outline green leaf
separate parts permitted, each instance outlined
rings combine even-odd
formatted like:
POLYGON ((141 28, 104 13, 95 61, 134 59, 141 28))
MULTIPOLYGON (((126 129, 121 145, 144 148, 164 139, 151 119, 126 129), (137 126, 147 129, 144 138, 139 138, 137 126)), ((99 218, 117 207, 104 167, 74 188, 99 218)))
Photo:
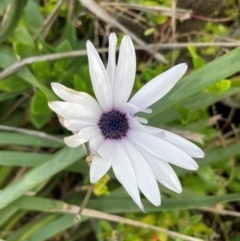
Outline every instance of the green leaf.
MULTIPOLYGON (((0 164, 1 166, 8 167, 16 166, 23 167, 34 167, 40 164, 45 160, 50 158, 52 156, 48 154, 38 153, 25 152, 11 151, 0 151, 0 157, 1 155, 0 164)), ((89 168, 85 161, 82 159, 72 165, 68 167, 67 168, 66 170, 77 173, 87 173, 89 172, 89 168)), ((2 174, 0 180, 0 182, 3 177, 4 178, 2 174)))
POLYGON ((220 94, 226 91, 230 88, 231 84, 231 81, 226 79, 223 79, 212 85, 211 85, 205 89, 205 91, 211 93, 220 94))
POLYGON ((6 8, 9 3, 9 0, 1 0, 0 3, 0 15, 4 15, 3 14, 6 8))
POLYGON ((10 41, 13 45, 18 42, 20 42, 25 43, 34 47, 35 45, 33 38, 33 37, 28 30, 26 26, 23 22, 19 22, 19 23, 11 35, 9 39, 10 39, 10 41))
POLYGON ((1 81, 0 82, 0 90, 8 92, 18 92, 23 91, 30 88, 30 85, 17 76, 11 76, 1 81))
POLYGON ((57 141, 47 139, 42 137, 36 136, 27 135, 25 134, 15 133, 0 131, 0 145, 18 145, 23 146, 42 147, 49 147, 58 148, 63 146, 63 143, 55 142, 57 141))
POLYGON ((38 90, 39 91, 36 91, 32 99, 31 104, 31 111, 33 114, 40 115, 46 115, 51 113, 51 109, 48 106, 48 101, 46 97, 42 91, 38 90))
MULTIPOLYGON (((240 193, 235 193, 233 194, 218 195, 206 196, 197 196, 195 194, 192 198, 188 196, 187 200, 185 197, 180 198, 162 198, 162 203, 160 207, 155 207, 149 203, 150 202, 142 198, 142 202, 145 208, 146 212, 158 212, 161 210, 173 210, 192 209, 204 206, 211 206, 221 202, 226 202, 231 201, 240 200, 240 193)), ((100 198, 96 200, 90 200, 88 204, 88 208, 100 210, 104 212, 117 213, 136 212, 140 212, 140 211, 136 204, 132 200, 131 198, 121 198, 121 200, 118 198, 111 198, 111 193, 110 195, 100 198)))
POLYGON ((26 6, 25 13, 26 23, 28 28, 32 33, 37 34, 42 26, 44 21, 44 17, 42 15, 40 11, 39 5, 33 0, 28 0, 28 2, 26 6))
POLYGON ((19 208, 11 206, 11 207, 9 206, 1 210, 0 211, 0 218, 1 216, 0 222, 0 226, 1 226, 10 218, 19 210, 19 208))
POLYGON ((153 27, 151 28, 149 28, 144 31, 144 36, 149 36, 153 34, 155 30, 153 27))
POLYGON ((38 54, 34 46, 30 44, 22 42, 18 42, 14 44, 14 50, 17 54, 23 58, 25 58, 35 56, 38 54))
MULTIPOLYGON (((58 60, 54 62, 54 67, 55 67, 57 71, 63 72, 65 71, 67 66, 69 62, 69 59, 66 58, 64 59, 65 58, 58 60)), ((68 40, 65 40, 59 44, 56 49, 56 50, 58 53, 62 53, 72 51, 72 49, 71 45, 68 40)))
POLYGON ((220 94, 210 93, 205 92, 201 92, 185 101, 182 102, 182 106, 188 109, 193 111, 196 110, 207 107, 221 100, 238 93, 240 92, 240 88, 234 87, 230 87, 229 89, 225 91, 220 94))
POLYGON ((196 51, 196 48, 193 46, 189 45, 188 48, 190 54, 192 58, 193 64, 195 70, 200 68, 204 66, 205 64, 205 60, 198 55, 196 51))
POLYGON ((11 0, 10 3, 11 4, 10 7, 9 13, 6 15, 7 17, 6 21, 4 26, 1 27, 0 36, 0 43, 6 40, 9 36, 12 33, 21 17, 22 11, 25 5, 26 1, 27 0, 22 0, 14 1, 16 0, 11 0))
POLYGON ((180 119, 182 124, 187 124, 189 122, 190 118, 190 116, 191 112, 187 109, 180 105, 177 105, 175 106, 179 114, 180 119))
POLYGON ((15 93, 0 93, 0 102, 2 102, 6 100, 11 99, 15 97, 21 93, 16 92, 18 93, 13 92, 15 93))
MULTIPOLYGON (((201 166, 210 165, 218 162, 235 156, 239 156, 240 154, 239 142, 235 144, 224 147, 221 147, 208 152, 204 158, 197 160, 196 161, 201 168, 201 166)), ((177 175, 182 175, 190 171, 183 169, 175 167, 174 166, 175 172, 176 170, 177 175)))
POLYGON ((29 235, 29 239, 27 240, 42 241, 49 240, 50 238, 55 236, 60 233, 70 228, 75 226, 76 224, 81 223, 87 220, 89 218, 85 216, 83 216, 77 221, 75 221, 73 215, 67 214, 65 215, 63 215, 53 220, 46 225, 42 225, 42 227, 31 235, 29 235))
POLYGON ((39 91, 36 91, 31 101, 30 115, 30 119, 34 126, 39 129, 45 125, 48 121, 50 119, 51 115, 52 112, 48 106, 48 101, 46 97, 42 91, 38 90, 39 91))
MULTIPOLYGON (((192 209, 204 206, 211 206, 221 202, 226 202, 231 201, 240 200, 240 193, 235 193, 233 194, 218 195, 206 196, 188 196, 188 198, 181 197, 176 199, 174 198, 162 198, 162 203, 160 207, 154 207, 150 202, 145 199, 142 199, 144 207, 145 207, 147 212, 158 212, 161 210, 187 209, 192 209)), ((115 198, 110 195, 101 198, 89 200, 87 207, 90 208, 103 211, 104 212, 116 213, 133 212, 140 212, 140 210, 134 202, 130 197, 124 197, 119 200, 118 196, 115 198)), ((68 205, 61 201, 39 197, 24 196, 10 205, 13 207, 17 207, 23 209, 40 211, 61 213, 67 209, 68 205)))
POLYGON ((151 120, 155 118, 161 119, 161 113, 165 110, 174 105, 192 96, 200 91, 222 79, 224 79, 234 74, 240 70, 240 65, 238 64, 240 53, 240 48, 237 48, 218 58, 200 69, 194 71, 185 77, 179 82, 176 85, 170 92, 159 101, 152 106, 153 112, 149 115, 141 115, 149 120, 149 124, 152 124, 151 120))
POLYGON ((68 40, 72 47, 74 48, 76 46, 77 42, 77 36, 76 29, 73 22, 67 22, 65 29, 64 28, 62 39, 68 40))
POLYGON ((59 216, 55 214, 51 214, 53 215, 47 215, 38 217, 19 228, 8 238, 8 241, 13 241, 18 240, 20 241, 27 240, 28 237, 39 230, 42 227, 46 226, 53 220, 59 216))
POLYGON ((0 209, 4 208, 27 192, 51 177, 57 173, 71 165, 79 159, 85 155, 85 151, 81 148, 70 148, 66 147, 54 154, 51 158, 46 160, 41 164, 31 170, 17 180, 17 182, 13 182, 5 188, 1 190, 0 195, 0 209))
POLYGON ((50 114, 42 115, 35 114, 31 112, 30 113, 30 120, 33 125, 38 129, 40 129, 47 124, 47 123, 51 117, 51 112, 50 114))
MULTIPOLYGON (((16 75, 28 83, 34 86, 35 86, 44 92, 44 93, 50 102, 51 101, 56 100, 56 97, 51 90, 42 83, 35 78, 35 77, 30 70, 26 67, 22 67, 17 73, 16 75)), ((15 56, 13 52, 10 49, 6 48, 2 48, 0 52, 0 67, 5 68, 6 68, 13 64, 17 61, 15 56)))

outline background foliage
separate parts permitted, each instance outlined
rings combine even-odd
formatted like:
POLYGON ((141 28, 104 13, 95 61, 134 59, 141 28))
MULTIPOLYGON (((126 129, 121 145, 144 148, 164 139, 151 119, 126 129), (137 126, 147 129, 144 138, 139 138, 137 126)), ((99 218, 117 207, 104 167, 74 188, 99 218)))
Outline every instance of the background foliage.
POLYGON ((104 11, 126 27, 130 34, 135 34, 147 44, 160 43, 162 48, 160 52, 169 64, 162 63, 144 50, 137 50, 138 67, 134 92, 148 81, 176 63, 185 62, 189 64, 188 73, 173 89, 169 94, 153 106, 153 114, 146 116, 151 125, 163 127, 186 137, 197 143, 206 153, 205 159, 198 160, 200 169, 195 173, 175 168, 183 186, 183 194, 176 194, 160 186, 163 204, 158 209, 142 198, 147 214, 141 213, 111 172, 94 185, 92 194, 80 220, 73 219, 89 187, 88 166, 85 161, 86 153, 83 148, 70 149, 64 145, 61 138, 71 134, 60 125, 57 116, 47 107, 47 102, 57 99, 50 87, 51 82, 58 82, 72 88, 94 94, 91 86, 85 49, 85 42, 89 39, 102 50, 102 58, 105 63, 107 56, 105 49, 109 32, 115 31, 121 40, 123 30, 107 20, 102 21, 91 9, 91 1, 63 0, 0 0, 0 66, 1 70, 0 77, 0 189, 0 239, 11 241, 26 241, 61 240, 65 241, 84 240, 122 240, 126 241, 150 240, 154 241, 187 240, 179 234, 190 236, 188 240, 219 240, 235 241, 240 240, 239 200, 240 196, 240 155, 239 140, 240 104, 239 99, 240 81, 239 77, 240 67, 239 60, 240 48, 232 48, 239 45, 239 1, 227 0, 209 17, 192 14, 191 18, 205 23, 200 30, 193 32, 181 32, 181 25, 190 20, 177 21, 177 33, 171 23, 171 17, 151 11, 146 11, 147 7, 163 7, 174 8, 174 1, 166 0, 139 1, 127 0, 121 2, 127 4, 139 4, 141 10, 131 9, 128 5, 118 6, 111 2, 96 1, 104 11), (42 62, 40 57, 49 54, 61 54, 52 61, 48 55, 42 62), (176 231, 176 236, 172 237, 166 230, 176 231), (200 48, 196 43, 209 45, 200 48), (104 216, 107 212, 118 216, 104 216), (159 227, 167 229, 162 231, 153 227, 159 227), (67 52, 68 57, 60 56, 67 52), (18 63, 15 69, 11 66, 18 63), (176 45, 169 47, 168 43, 176 45), (101 211, 93 212, 89 209, 101 211), (180 47, 183 42, 185 47, 180 47))

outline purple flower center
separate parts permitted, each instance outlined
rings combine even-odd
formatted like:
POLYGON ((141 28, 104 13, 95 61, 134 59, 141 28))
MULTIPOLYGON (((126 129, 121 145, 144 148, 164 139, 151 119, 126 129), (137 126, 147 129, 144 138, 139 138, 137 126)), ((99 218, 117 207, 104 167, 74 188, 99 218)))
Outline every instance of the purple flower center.
POLYGON ((103 113, 98 123, 98 125, 105 139, 121 139, 126 135, 129 128, 128 122, 125 114, 115 110, 113 110, 107 113, 103 113))

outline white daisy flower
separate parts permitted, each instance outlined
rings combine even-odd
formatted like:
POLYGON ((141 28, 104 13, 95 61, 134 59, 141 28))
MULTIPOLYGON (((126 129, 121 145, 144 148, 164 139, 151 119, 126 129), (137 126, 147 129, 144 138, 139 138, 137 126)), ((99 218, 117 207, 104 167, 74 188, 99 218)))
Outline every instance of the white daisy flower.
POLYGON ((63 101, 56 101, 49 103, 49 107, 61 117, 61 122, 65 128, 77 134, 64 138, 65 143, 70 147, 77 147, 89 141, 89 148, 94 157, 90 169, 90 180, 93 184, 106 174, 111 166, 116 176, 116 177, 139 207, 144 210, 143 206, 140 199, 139 189, 151 203, 157 206, 161 204, 160 194, 157 181, 168 188, 178 193, 182 191, 181 185, 177 176, 170 165, 171 164, 190 170, 198 170, 198 165, 191 157, 201 158, 205 155, 202 150, 194 144, 187 140, 171 132, 141 124, 140 122, 147 124, 146 120, 135 115, 139 112, 151 113, 151 110, 147 108, 167 94, 187 70, 187 64, 180 64, 159 75, 153 79, 144 86, 131 98, 130 97, 134 82, 136 70, 136 57, 134 47, 131 38, 127 35, 124 36, 120 46, 118 62, 116 67, 115 55, 117 40, 116 34, 112 33, 109 37, 109 55, 106 70, 96 50, 90 41, 87 41, 87 49, 90 74, 93 87, 97 101, 87 93, 74 91, 58 83, 52 83, 52 87, 54 91, 63 101))

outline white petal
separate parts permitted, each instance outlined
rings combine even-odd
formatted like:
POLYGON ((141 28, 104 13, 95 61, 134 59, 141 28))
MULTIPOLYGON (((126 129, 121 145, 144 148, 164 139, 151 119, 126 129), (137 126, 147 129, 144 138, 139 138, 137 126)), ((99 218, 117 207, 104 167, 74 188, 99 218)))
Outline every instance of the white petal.
POLYGON ((117 108, 119 107, 121 103, 126 103, 131 93, 134 82, 136 71, 136 57, 134 47, 131 38, 127 35, 126 34, 123 38, 120 46, 118 62, 116 72, 114 88, 114 107, 117 108))
POLYGON ((130 103, 122 103, 118 109, 122 112, 125 113, 129 112, 134 113, 140 112, 147 113, 152 113, 152 110, 148 108, 146 109, 141 109, 135 105, 130 103))
POLYGON ((94 98, 88 94, 84 92, 79 92, 72 89, 68 88, 61 84, 57 83, 51 83, 53 90, 55 93, 57 95, 63 100, 67 102, 71 102, 83 105, 91 109, 97 113, 100 114, 102 113, 102 109, 94 98))
POLYGON ((106 112, 111 110, 113 105, 113 97, 111 85, 109 80, 108 75, 98 54, 96 50, 90 41, 87 41, 87 48, 89 64, 89 67, 91 79, 94 91, 99 103, 103 109, 106 112))
POLYGON ((106 140, 102 147, 98 150, 99 153, 101 157, 97 156, 94 157, 90 168, 90 179, 91 183, 94 183, 104 176, 110 168, 111 167, 114 156, 114 147, 112 142, 108 140, 106 140))
POLYGON ((184 152, 175 146, 168 142, 163 140, 163 139, 156 137, 144 132, 132 130, 129 130, 127 134, 128 137, 133 141, 144 149, 157 157, 161 160, 168 162, 180 167, 190 170, 197 170, 198 166, 196 162, 189 156, 184 152))
POLYGON ((115 77, 116 65, 116 51, 117 37, 115 33, 111 33, 109 36, 109 46, 108 59, 107 68, 106 68, 109 79, 112 86, 113 89, 115 77))
POLYGON ((164 135, 163 139, 171 143, 179 148, 192 157, 199 158, 205 157, 204 156, 204 152, 196 145, 184 138, 171 132, 158 128, 148 126, 144 126, 151 132, 154 133, 159 132, 163 132, 164 134, 164 135))
POLYGON ((67 137, 64 138, 64 142, 70 147, 77 147, 84 143, 88 141, 95 135, 99 133, 99 128, 95 127, 88 127, 81 130, 81 131, 74 135, 67 137))
POLYGON ((161 184, 174 191, 178 193, 181 193, 182 191, 181 183, 180 183, 178 178, 176 174, 170 165, 170 164, 161 160, 155 156, 151 154, 135 144, 135 147, 138 149, 150 166, 153 172, 155 177, 161 184))
POLYGON ((128 121, 129 127, 131 130, 135 130, 144 132, 148 132, 148 131, 145 127, 145 125, 143 125, 140 123, 135 119, 129 119, 128 121))
POLYGON ((185 73, 187 69, 187 65, 185 64, 178 64, 167 71, 159 75, 146 84, 133 96, 129 102, 133 104, 134 104, 140 108, 146 108, 150 106, 167 94, 177 82, 185 73))
POLYGON ((91 152, 93 155, 101 157, 100 152, 99 154, 99 149, 102 147, 105 142, 105 140, 101 133, 99 133, 99 134, 90 139, 89 144, 89 148, 91 152))
POLYGON ((145 210, 141 202, 137 184, 137 181, 130 161, 125 149, 122 145, 121 141, 116 141, 115 143, 114 141, 115 147, 115 157, 112 164, 112 167, 116 177, 126 190, 128 193, 139 207, 141 210, 145 210))
POLYGON ((160 206, 161 201, 160 196, 159 188, 154 175, 150 167, 144 158, 139 152, 129 141, 125 140, 122 142, 125 149, 126 150, 130 160, 137 180, 138 186, 142 192, 149 201, 156 206, 160 206))
POLYGON ((100 116, 100 115, 94 112, 94 110, 90 109, 87 107, 86 106, 74 103, 58 101, 48 102, 49 107, 55 112, 62 117, 66 119, 78 119, 89 120, 93 122, 97 122, 99 120, 100 116))
POLYGON ((91 121, 78 120, 68 119, 64 119, 62 123, 63 123, 63 126, 67 129, 71 131, 79 131, 84 128, 92 126, 96 126, 98 124, 94 121, 90 122, 91 121))

